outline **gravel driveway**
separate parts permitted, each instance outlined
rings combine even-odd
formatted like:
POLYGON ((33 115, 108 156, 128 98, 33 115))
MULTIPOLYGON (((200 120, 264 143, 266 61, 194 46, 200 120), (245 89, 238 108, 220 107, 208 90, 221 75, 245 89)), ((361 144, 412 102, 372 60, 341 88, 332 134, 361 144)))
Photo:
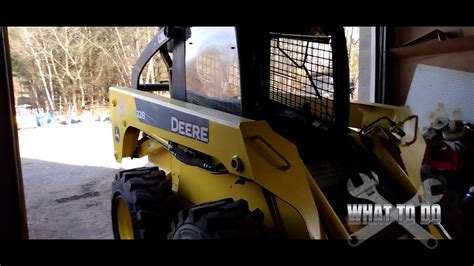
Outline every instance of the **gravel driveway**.
POLYGON ((114 238, 111 227, 110 208, 111 184, 115 173, 121 168, 125 169, 144 166, 147 162, 146 158, 130 160, 126 159, 120 164, 115 161, 113 154, 112 132, 110 122, 89 122, 70 125, 49 125, 39 128, 22 130, 18 130, 28 221, 30 239, 107 239, 114 238))

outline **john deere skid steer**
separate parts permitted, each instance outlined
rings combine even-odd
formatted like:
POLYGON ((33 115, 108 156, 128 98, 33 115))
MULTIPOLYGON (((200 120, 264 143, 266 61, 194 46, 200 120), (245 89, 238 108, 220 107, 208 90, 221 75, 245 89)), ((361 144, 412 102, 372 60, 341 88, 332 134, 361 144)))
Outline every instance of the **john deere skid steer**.
MULTIPOLYGON (((143 52, 132 71, 131 88, 110 87, 111 118, 116 161, 126 157, 136 158, 146 156, 154 166, 122 171, 115 176, 112 194, 112 215, 114 236, 118 239, 264 239, 268 238, 327 239, 346 239, 358 243, 357 233, 365 227, 349 223, 347 204, 369 203, 349 192, 348 187, 360 187, 363 182, 370 181, 381 195, 393 204, 405 202, 414 196, 421 186, 420 168, 425 145, 417 129, 417 117, 411 114, 408 107, 398 107, 376 104, 350 103, 347 49, 343 28, 305 27, 299 29, 283 28, 199 27, 162 27, 143 52), (147 62, 156 54, 165 61, 170 77, 169 82, 157 84, 140 84, 140 75, 147 62), (157 92, 169 91, 168 97, 157 92)), ((371 238, 420 238, 394 222, 371 238)), ((422 226, 434 239, 448 238, 442 226, 430 224, 422 226)))

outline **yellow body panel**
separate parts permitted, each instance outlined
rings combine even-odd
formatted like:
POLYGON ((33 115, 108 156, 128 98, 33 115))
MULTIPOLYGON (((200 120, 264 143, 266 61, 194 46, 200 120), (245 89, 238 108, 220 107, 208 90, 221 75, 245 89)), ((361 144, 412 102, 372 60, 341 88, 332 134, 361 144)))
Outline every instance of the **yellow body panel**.
MULTIPOLYGON (((418 131, 420 129, 413 127, 404 128, 407 134, 408 141, 412 144, 399 146, 401 153, 400 155, 403 162, 403 167, 399 164, 382 144, 379 136, 373 137, 374 145, 373 151, 382 167, 387 171, 389 177, 412 196, 416 194, 421 188, 421 168, 425 150, 426 144, 422 136, 418 131)), ((409 106, 395 106, 379 104, 368 104, 352 102, 350 106, 350 127, 361 128, 382 116, 386 116, 396 122, 400 122, 412 115, 409 106)), ((435 226, 431 224, 427 228, 433 236, 438 239, 443 239, 444 237, 440 230, 435 226)), ((353 136, 357 135, 352 132, 353 136)))
MULTIPOLYGON (((350 117, 349 126, 360 129, 382 116, 386 116, 397 122, 403 121, 406 118, 412 114, 408 106, 395 106, 379 104, 368 104, 352 102, 350 106, 350 117)), ((411 184, 406 183, 404 186, 411 192, 416 193, 421 185, 420 171, 426 145, 424 140, 421 134, 416 134, 416 139, 414 143, 408 146, 400 146, 401 156, 405 167, 407 171, 405 174, 411 184)), ((382 164, 384 164, 385 169, 391 171, 393 176, 398 176, 402 173, 399 171, 405 172, 398 166, 394 166, 393 161, 391 156, 387 156, 386 151, 383 147, 375 151, 382 164)), ((411 136, 412 136, 414 132, 405 132, 411 136)))
MULTIPOLYGON (((320 239, 322 235, 320 228, 319 217, 315 201, 306 177, 306 169, 298 154, 296 147, 290 142, 274 132, 265 121, 254 121, 214 110, 140 91, 124 88, 111 88, 110 91, 113 132, 116 126, 120 133, 119 141, 114 140, 115 155, 118 162, 124 157, 131 156, 137 144, 139 129, 154 138, 162 138, 205 153, 224 165, 230 174, 215 175, 199 168, 186 165, 168 155, 159 158, 158 154, 164 155, 163 149, 158 149, 150 155, 150 161, 172 172, 173 184, 179 194, 186 200, 196 204, 227 197, 236 198, 245 198, 249 203, 251 207, 257 206, 265 212, 268 208, 261 190, 263 188, 269 191, 282 202, 289 205, 283 213, 292 216, 294 221, 297 212, 306 225, 310 238, 320 239), (135 99, 137 98, 209 119, 209 142, 205 143, 165 130, 142 123, 136 116, 135 111, 124 112, 124 110, 136 110, 135 99), (231 162, 234 156, 240 157, 243 167, 238 171, 232 167, 231 162), (255 181, 239 185, 234 184, 239 176, 255 181), (284 170, 279 166, 285 165, 289 161, 290 167, 284 170), (285 158, 280 158, 283 153, 285 158)), ((287 235, 301 235, 301 229, 292 230, 290 223, 287 235)), ((265 214, 267 224, 274 222, 267 219, 271 216, 265 214)))
MULTIPOLYGON (((112 127, 116 160, 120 162, 123 157, 148 155, 150 161, 166 171, 173 184, 173 189, 186 201, 197 204, 224 198, 244 199, 248 201, 250 209, 258 208, 264 212, 265 224, 270 227, 282 229, 288 237, 299 238, 324 239, 328 234, 333 238, 348 239, 349 234, 334 212, 318 185, 302 161, 294 144, 273 131, 266 121, 255 121, 196 105, 128 88, 110 88, 112 127), (208 122, 208 143, 142 122, 137 113, 136 100, 204 119, 208 122), (215 174, 201 168, 187 165, 175 158, 161 145, 167 145, 168 140, 210 156, 214 163, 222 163, 229 173, 215 174), (140 130, 153 138, 137 145, 137 142, 140 130), (241 167, 232 166, 232 161, 237 157, 241 167), (245 178, 244 184, 237 183, 241 178, 245 178), (327 232, 322 231, 323 222, 327 232)), ((375 152, 382 164, 393 171, 392 175, 405 185, 409 191, 419 188, 421 159, 420 152, 425 150, 423 139, 419 137, 413 145, 402 147, 402 155, 408 153, 411 160, 404 160, 407 173, 392 158, 387 158, 383 148, 378 147, 375 152)), ((352 127, 360 128, 384 114, 396 121, 403 120, 409 113, 409 109, 399 107, 353 103, 351 107, 350 123, 352 127)), ((156 112, 152 115, 158 117, 165 113, 156 112)))

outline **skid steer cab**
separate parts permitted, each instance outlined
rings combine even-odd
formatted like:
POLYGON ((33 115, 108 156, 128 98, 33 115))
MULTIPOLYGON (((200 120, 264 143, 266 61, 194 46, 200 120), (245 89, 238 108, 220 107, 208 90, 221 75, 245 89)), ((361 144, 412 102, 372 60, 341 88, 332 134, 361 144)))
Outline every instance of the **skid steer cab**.
MULTIPOLYGON (((386 199, 394 204, 405 202, 416 194, 421 185, 420 168, 425 145, 417 131, 416 125, 407 130, 414 123, 408 108, 383 105, 350 103, 347 49, 343 28, 308 27, 296 28, 184 27, 161 27, 139 58, 132 71, 130 88, 114 87, 109 89, 113 140, 116 160, 147 156, 153 166, 121 171, 115 177, 112 187, 112 216, 114 237, 120 239, 265 239, 269 238, 324 239, 348 239, 352 245, 369 238, 420 238, 395 223, 374 234, 355 234, 366 227, 349 222, 348 204, 368 203, 348 189, 348 184, 360 189, 367 182, 386 199), (156 84, 141 84, 141 73, 154 55, 161 57, 167 69, 168 81, 156 84)), ((444 236, 441 224, 419 226, 434 243, 444 236)))

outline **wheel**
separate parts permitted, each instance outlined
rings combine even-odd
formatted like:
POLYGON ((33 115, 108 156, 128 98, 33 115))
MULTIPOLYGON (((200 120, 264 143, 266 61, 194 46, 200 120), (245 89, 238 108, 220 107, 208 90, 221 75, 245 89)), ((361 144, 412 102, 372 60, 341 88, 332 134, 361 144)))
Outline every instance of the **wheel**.
POLYGON ((258 209, 251 212, 249 210, 247 201, 241 200, 235 201, 230 198, 194 206, 179 212, 178 216, 174 221, 172 225, 172 230, 168 235, 168 239, 259 239, 264 237, 263 220, 263 212, 258 209))
POLYGON ((115 179, 112 185, 112 206, 111 210, 114 239, 166 239, 167 234, 171 231, 170 223, 177 213, 179 209, 176 195, 171 189, 171 182, 166 181, 165 173, 157 167, 145 167, 121 171, 115 175, 115 179))

